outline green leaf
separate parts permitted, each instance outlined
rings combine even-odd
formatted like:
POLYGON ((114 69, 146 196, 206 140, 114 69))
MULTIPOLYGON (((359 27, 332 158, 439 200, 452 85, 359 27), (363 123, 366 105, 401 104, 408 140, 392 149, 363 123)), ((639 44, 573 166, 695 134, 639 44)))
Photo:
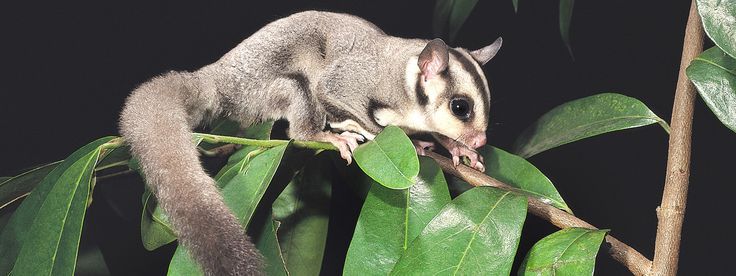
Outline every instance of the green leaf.
POLYGON ((559 17, 560 33, 563 41, 566 45, 571 56, 572 56, 572 50, 570 40, 570 34, 569 30, 573 12, 574 0, 560 0, 559 7, 559 17))
POLYGON ((22 203, 16 211, 0 235, 0 247, 3 251, 0 260, 0 274, 7 275, 11 272, 15 275, 73 275, 77 258, 77 252, 92 179, 93 170, 100 155, 100 146, 115 137, 105 137, 88 144, 76 151, 51 171, 22 203))
POLYGON ((150 191, 147 188, 144 192, 142 199, 141 232, 141 237, 144 248, 150 251, 152 251, 177 239, 176 235, 173 231, 167 216, 163 210, 158 207, 156 199, 150 191))
MULTIPOLYGON (((143 208, 141 219, 141 235, 144 246, 147 250, 154 250, 160 247, 176 240, 177 238, 164 211, 158 205, 155 197, 147 188, 142 196, 143 208)), ((227 184, 232 178, 235 175, 242 170, 243 158, 252 151, 258 149, 255 147, 245 146, 230 157, 228 163, 215 178, 221 187, 227 184), (228 174, 223 180, 221 175, 227 171, 228 174), (235 165, 242 165, 239 167, 235 165)), ((273 122, 269 121, 251 126, 245 129, 243 137, 254 139, 269 139, 273 122)), ((235 135, 239 130, 238 124, 232 121, 223 119, 217 123, 211 132, 224 135, 235 135)), ((202 140, 198 137, 195 142, 198 146, 202 140)), ((217 145, 208 145, 204 148, 213 148, 217 145)))
POLYGON ((464 275, 509 275, 526 215, 526 197, 489 187, 476 187, 460 195, 447 205, 429 223, 401 257, 392 271, 391 275, 432 275, 441 274, 464 275))
POLYGON ((658 123, 669 133, 669 126, 645 105, 637 99, 614 93, 603 93, 571 101, 554 108, 542 116, 534 123, 526 129, 516 141, 512 152, 524 158, 528 158, 536 154, 552 148, 586 138, 609 132, 643 126, 658 123))
POLYGON ((237 135, 241 128, 240 124, 232 120, 225 118, 221 118, 214 123, 212 128, 209 133, 217 135, 221 135, 232 136, 237 135))
POLYGON ((417 237, 429 222, 450 200, 448 188, 441 169, 432 159, 422 156, 421 161, 420 181, 409 189, 399 190, 389 189, 374 182, 373 183, 362 208, 347 255, 343 275, 365 275, 388 274, 411 242, 417 237))
POLYGON ((490 146, 485 146, 477 150, 484 158, 486 162, 486 174, 514 187, 519 188, 520 191, 528 195, 535 197, 548 204, 550 204, 571 214, 572 212, 552 183, 543 173, 525 159, 507 152, 498 148, 490 146))
MULTIPOLYGON (((277 237, 277 232, 280 227, 280 222, 273 220, 269 220, 263 227, 259 239, 256 243, 257 248, 266 260, 266 265, 264 275, 274 276, 277 275, 290 275, 285 265, 284 257, 281 252, 282 250, 279 245, 279 241, 277 237)), ((297 275, 320 275, 318 274, 294 274, 297 275)))
MULTIPOLYGON (((281 145, 263 151, 254 157, 247 155, 239 163, 235 163, 235 167, 239 168, 236 174, 231 177, 227 174, 223 174, 220 178, 216 178, 219 184, 224 187, 222 190, 223 199, 227 206, 231 209, 242 225, 247 226, 253 215, 257 206, 271 181, 288 145, 281 145)), ((168 275, 201 275, 202 273, 197 265, 181 245, 177 249, 171 261, 169 268, 168 275)), ((243 148, 241 151, 250 149, 243 148)))
POLYGON ((115 148, 109 151, 98 163, 96 167, 96 171, 98 171, 114 167, 123 166, 128 166, 130 162, 131 157, 129 151, 130 150, 128 146, 123 146, 121 147, 115 148))
POLYGON ((327 172, 336 170, 328 152, 322 152, 307 164, 292 180, 274 202, 272 206, 274 219, 281 222, 278 232, 278 239, 287 270, 294 275, 319 275, 323 260, 323 256, 326 244, 329 218, 330 213, 331 187, 332 180, 327 172))
POLYGON ((717 46, 733 58, 736 58, 736 2, 732 1, 712 0, 697 0, 697 8, 702 20, 705 31, 717 46))
POLYGON ((567 228, 554 233, 537 242, 532 248, 527 255, 519 270, 519 275, 593 275, 595 264, 595 259, 602 241, 606 234, 607 230, 596 230, 580 228, 567 228))
POLYGON ((702 53, 692 61, 686 72, 689 78, 694 84, 703 100, 720 121, 731 130, 736 133, 736 60, 732 58, 716 47, 714 47, 702 53))
POLYGON ((8 223, 11 217, 14 213, 20 203, 21 202, 14 202, 5 207, 7 208, 0 209, 0 233, 2 232, 5 227, 8 223))
POLYGON ((243 146, 240 150, 236 151, 228 160, 227 164, 221 169, 215 177, 220 188, 223 188, 231 182, 231 180, 239 174, 243 172, 246 167, 254 157, 266 150, 255 146, 243 146))
POLYGON ((359 146, 354 152, 354 159, 361 169, 369 176, 380 184, 392 189, 403 189, 413 186, 415 177, 419 174, 419 163, 416 151, 411 141, 401 129, 395 126, 388 126, 372 140, 359 146))
POLYGON ((75 275, 111 275, 99 246, 95 246, 88 248, 85 250, 80 250, 75 275))
POLYGON ((437 0, 435 6, 433 17, 433 29, 435 36, 441 37, 449 33, 449 41, 454 41, 459 30, 467 19, 479 0, 437 0))
POLYGON ((0 209, 1 209, 13 202, 27 195, 57 166, 62 162, 58 161, 34 168, 13 177, 5 177, 0 180, 0 209))
MULTIPOLYGON (((143 210, 141 218, 141 231, 142 241, 146 249, 151 251, 176 240, 177 238, 166 214, 158 205, 155 197, 147 188, 142 196, 143 204, 143 210)), ((227 165, 220 170, 220 175, 214 177, 218 185, 221 188, 228 184, 238 173, 241 173, 245 165, 251 160, 250 156, 254 156, 264 150, 257 147, 249 146, 245 146, 231 156, 227 165), (248 159, 244 160, 248 155, 248 159)))
POLYGON ((240 220, 241 224, 246 225, 250 222, 257 206, 269 185, 280 163, 284 153, 288 145, 281 145, 266 150, 254 157, 251 162, 244 166, 243 170, 229 181, 222 190, 224 201, 240 220))
POLYGON ((272 130, 274 124, 273 120, 253 125, 245 129, 244 132, 243 137, 251 139, 268 140, 270 139, 272 130))
MULTIPOLYGON (((243 146, 242 148, 234 153, 230 156, 226 165, 218 173, 215 177, 220 187, 224 187, 232 178, 237 173, 242 170, 242 166, 246 163, 243 162, 244 158, 250 158, 248 155, 254 156, 260 152, 250 153, 260 148, 253 146, 243 146), (227 177, 222 175, 227 174, 227 177)), ((244 130, 244 138, 265 140, 270 138, 273 121, 270 121, 254 125, 244 130)))
POLYGON ((512 0, 513 8, 514 6, 514 11, 515 13, 518 12, 518 8, 519 0, 512 0))
MULTIPOLYGON (((146 184, 142 199, 141 230, 141 238, 144 248, 150 251, 152 251, 177 239, 176 235, 173 230, 166 214, 158 205, 156 198, 146 184)), ((194 142, 197 146, 202 142, 202 138, 195 138, 194 142)), ((138 166, 137 161, 135 161, 136 167, 138 166)))

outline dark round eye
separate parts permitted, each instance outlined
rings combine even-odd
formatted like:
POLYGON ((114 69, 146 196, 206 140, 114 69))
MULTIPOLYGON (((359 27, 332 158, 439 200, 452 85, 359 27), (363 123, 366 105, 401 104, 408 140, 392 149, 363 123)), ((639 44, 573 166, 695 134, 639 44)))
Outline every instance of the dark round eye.
POLYGON ((455 98, 450 101, 450 107, 454 115, 461 118, 466 119, 470 116, 471 111, 471 107, 469 102, 465 99, 461 98, 455 98))

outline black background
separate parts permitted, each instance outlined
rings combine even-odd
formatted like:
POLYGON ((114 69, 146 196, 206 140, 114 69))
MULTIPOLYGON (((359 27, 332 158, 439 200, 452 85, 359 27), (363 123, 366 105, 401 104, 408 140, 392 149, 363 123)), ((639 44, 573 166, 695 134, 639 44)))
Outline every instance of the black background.
MULTIPOLYGON (((193 70, 212 62, 268 22, 296 11, 315 9, 348 12, 370 20, 393 36, 431 38, 432 1, 257 1, 194 3, 182 1, 83 1, 5 2, 0 7, 0 134, 1 175, 10 175, 35 164, 58 160, 95 138, 117 134, 116 121, 125 96, 138 84, 167 70, 193 70)), ((492 87, 491 123, 488 143, 508 149, 521 131, 547 110, 567 101, 603 92, 616 92, 638 98, 669 122, 689 1, 578 1, 575 5, 571 31, 574 60, 559 37, 556 1, 521 1, 519 12, 515 14, 510 0, 497 1, 480 1, 460 32, 455 45, 473 49, 484 46, 502 35, 505 43, 498 56, 484 68, 492 87)), ((668 136, 660 127, 650 126, 598 136, 557 148, 529 159, 553 181, 576 215, 601 228, 612 228, 612 234, 652 258, 656 226, 656 210, 662 195, 668 136)), ((729 273, 735 242, 731 215, 734 188, 732 156, 736 154, 736 134, 724 127, 698 98, 695 113, 691 185, 681 250, 680 267, 681 275, 713 275, 729 273)), ((167 250, 128 257, 125 267, 113 264, 120 273, 158 273, 156 262, 165 262, 167 250)), ((103 218, 97 219, 130 247, 139 248, 137 219, 103 218)), ((525 252, 535 241, 556 230, 547 223, 529 215, 519 252, 525 252)), ((596 271, 600 275, 622 275, 628 271, 605 254, 600 254, 596 271)), ((129 207, 138 212, 140 187, 136 187, 129 207)))

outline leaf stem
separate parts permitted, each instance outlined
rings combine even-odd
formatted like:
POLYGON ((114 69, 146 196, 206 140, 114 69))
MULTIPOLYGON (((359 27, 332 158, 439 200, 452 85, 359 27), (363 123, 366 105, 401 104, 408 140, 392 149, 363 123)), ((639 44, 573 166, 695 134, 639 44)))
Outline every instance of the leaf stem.
MULTIPOLYGON (((194 133, 195 136, 202 138, 203 141, 210 143, 225 143, 243 145, 247 145, 263 147, 274 147, 287 144, 291 141, 288 140, 261 140, 238 137, 217 135, 202 133, 194 133)), ((335 146, 329 143, 324 142, 312 141, 295 140, 291 142, 291 146, 308 149, 321 150, 338 150, 335 146)), ((101 149, 113 149, 121 147, 125 145, 125 140, 121 137, 117 137, 102 145, 101 149)))
POLYGON ((666 131, 668 135, 672 132, 671 131, 669 124, 665 121, 661 119, 659 121, 658 119, 658 124, 666 131))
POLYGON ((127 160, 124 160, 108 164, 103 166, 99 166, 95 168, 95 170, 96 172, 111 168, 119 166, 127 166, 130 160, 129 159, 125 159, 127 160))
POLYGON ((103 180, 110 178, 116 177, 122 175, 130 174, 131 173, 136 172, 136 171, 131 169, 127 169, 127 170, 122 171, 108 174, 99 176, 96 177, 98 181, 103 180))
MULTIPOLYGON (((247 145, 263 147, 274 147, 287 144, 290 140, 260 140, 237 137, 199 133, 195 133, 195 135, 201 137, 205 142, 212 143, 226 143, 242 145, 247 145)), ((291 142, 291 145, 298 148, 304 148, 318 150, 338 150, 335 146, 329 143, 324 142, 295 140, 291 142)))
POLYGON ((113 149, 118 148, 122 146, 124 146, 125 143, 123 138, 121 137, 117 137, 115 138, 114 138, 100 146, 101 149, 113 149))

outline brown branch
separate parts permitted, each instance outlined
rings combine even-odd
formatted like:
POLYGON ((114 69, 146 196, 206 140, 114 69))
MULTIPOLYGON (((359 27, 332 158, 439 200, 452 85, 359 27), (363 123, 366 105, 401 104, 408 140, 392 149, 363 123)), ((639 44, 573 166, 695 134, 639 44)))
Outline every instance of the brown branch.
MULTIPOLYGON (((597 228, 583 220, 575 216, 543 202, 533 197, 528 197, 528 211, 560 228, 579 227, 593 229, 597 228)), ((434 159, 442 167, 443 171, 450 173, 458 177, 475 186, 490 186, 508 190, 516 190, 511 186, 464 165, 455 167, 449 159, 433 152, 426 152, 425 155, 434 159)), ((611 247, 609 252, 613 258, 621 263, 625 266, 635 275, 645 275, 651 267, 651 261, 649 260, 636 250, 610 235, 605 238, 611 247)))
POLYGON ((689 183, 692 127, 694 104, 696 95, 695 88, 686 75, 686 68, 697 55, 702 52, 704 35, 700 17, 697 12, 696 3, 692 0, 686 28, 682 55, 672 114, 666 176, 661 206, 657 208, 658 224, 652 270, 650 275, 676 275, 678 266, 680 241, 687 197, 687 191, 689 183))

